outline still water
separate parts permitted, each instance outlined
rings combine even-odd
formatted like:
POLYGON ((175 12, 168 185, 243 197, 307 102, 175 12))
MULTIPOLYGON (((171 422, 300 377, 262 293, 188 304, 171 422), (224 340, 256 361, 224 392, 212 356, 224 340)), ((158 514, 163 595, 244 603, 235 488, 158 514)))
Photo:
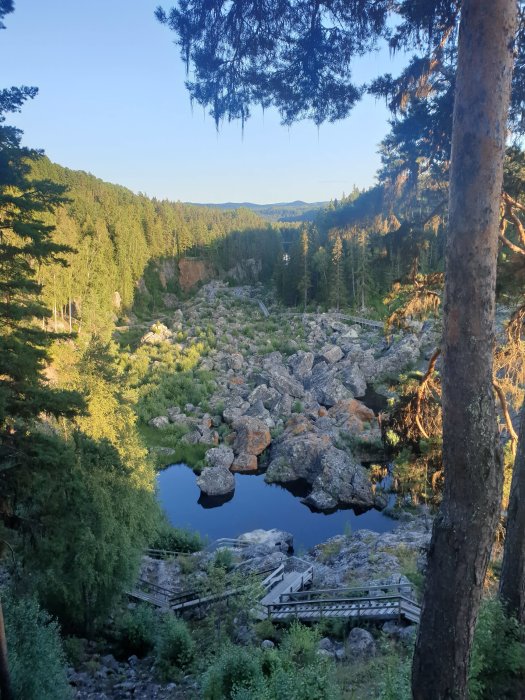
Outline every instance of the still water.
POLYGON ((211 540, 223 537, 235 537, 245 532, 258 528, 267 529, 276 528, 293 533, 295 552, 308 549, 332 536, 351 530, 368 529, 380 532, 392 531, 395 522, 375 509, 358 515, 351 510, 339 510, 331 514, 313 512, 299 500, 298 496, 305 495, 304 486, 295 483, 293 492, 278 485, 265 483, 263 475, 235 475, 236 484, 235 493, 231 499, 221 504, 207 499, 200 499, 200 490, 196 484, 196 477, 192 470, 184 464, 175 464, 158 474, 158 494, 160 502, 172 524, 179 527, 187 527, 197 531, 211 540))

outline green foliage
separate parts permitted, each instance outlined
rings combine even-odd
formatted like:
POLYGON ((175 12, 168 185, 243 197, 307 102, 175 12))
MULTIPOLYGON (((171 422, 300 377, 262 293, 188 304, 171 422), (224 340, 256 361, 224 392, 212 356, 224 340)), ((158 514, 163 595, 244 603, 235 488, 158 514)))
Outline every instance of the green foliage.
POLYGON ((172 526, 169 522, 164 514, 162 514, 153 539, 149 543, 150 548, 179 552, 196 552, 201 550, 204 545, 204 541, 198 532, 194 532, 189 530, 172 526))
POLYGON ((164 614, 155 645, 156 664, 160 674, 164 679, 176 678, 190 665, 195 655, 196 647, 187 624, 183 619, 175 617, 173 613, 169 612, 164 614))
POLYGON ((33 496, 27 516, 43 524, 40 534, 27 541, 24 565, 31 573, 31 581, 46 607, 70 629, 91 631, 109 610, 120 590, 131 583, 137 571, 141 553, 155 528, 158 509, 152 489, 133 483, 127 466, 123 464, 115 448, 106 441, 93 441, 77 431, 55 456, 51 472, 41 468, 31 482, 33 496))
POLYGON ((409 700, 412 698, 411 687, 411 658, 407 657, 400 659, 392 655, 387 658, 384 665, 381 679, 379 700, 409 700))
POLYGON ((233 566, 235 560, 234 555, 231 549, 227 548, 220 548, 216 553, 213 562, 213 566, 229 571, 233 566))
POLYGON ((280 648, 285 657, 294 663, 301 665, 314 662, 317 658, 317 651, 320 638, 318 630, 314 628, 304 626, 294 621, 284 636, 280 648))
POLYGON ((16 598, 11 595, 3 598, 7 642, 8 646, 10 672, 15 700, 65 700, 72 697, 67 681, 64 656, 58 626, 45 611, 40 608, 33 598, 16 598))
POLYGON ((469 692, 472 700, 489 700, 493 698, 518 697, 518 690, 523 688, 525 677, 525 651, 523 630, 514 618, 506 616, 502 603, 498 599, 487 600, 482 604, 474 637, 469 676, 469 692))
POLYGON ((116 637, 118 638, 119 650, 123 657, 127 658, 133 654, 142 657, 149 653, 155 647, 156 634, 156 630, 158 623, 157 615, 151 606, 144 604, 140 604, 132 610, 126 610, 118 620, 116 637))
POLYGON ((257 637, 260 641, 267 639, 274 641, 278 641, 281 637, 281 632, 270 619, 263 619, 256 624, 254 629, 257 637))
POLYGON ((247 649, 228 646, 222 650, 204 677, 203 696, 206 700, 230 699, 235 700, 308 700, 335 700, 341 697, 334 675, 333 665, 317 655, 319 636, 315 631, 294 623, 284 634, 279 648, 262 651, 258 649, 247 649))
POLYGON ((260 656, 251 649, 227 646, 205 675, 203 685, 203 700, 233 700, 241 689, 250 690, 255 689, 261 680, 262 674, 260 656))

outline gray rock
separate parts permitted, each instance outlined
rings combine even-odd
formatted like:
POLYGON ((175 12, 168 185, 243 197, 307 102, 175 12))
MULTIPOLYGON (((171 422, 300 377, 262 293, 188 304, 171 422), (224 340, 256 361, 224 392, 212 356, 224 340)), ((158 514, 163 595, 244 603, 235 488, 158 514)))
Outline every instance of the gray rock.
POLYGON ((350 633, 347 639, 347 646, 350 657, 351 656, 362 658, 370 657, 375 655, 377 650, 375 641, 370 632, 361 628, 353 628, 350 633))
POLYGON ((277 366, 272 368, 269 370, 270 380, 270 385, 280 393, 283 394, 287 394, 295 398, 302 398, 304 395, 304 388, 301 382, 296 379, 291 377, 284 366, 277 366))
POLYGON ((217 496, 229 494, 235 490, 235 477, 226 467, 206 467, 197 478, 197 484, 203 493, 209 496, 217 496))
POLYGON ((342 381, 344 386, 351 391, 354 397, 361 397, 365 395, 367 387, 366 379, 364 374, 357 363, 352 363, 346 366, 342 374, 342 381))
POLYGON ((181 409, 177 406, 173 406, 168 408, 166 412, 168 417, 171 422, 174 422, 181 413, 181 409))
POLYGON ((318 357, 322 360, 329 364, 333 364, 339 362, 342 358, 344 354, 340 347, 336 345, 326 345, 320 350, 318 357))
POLYGON ((382 631, 386 634, 395 639, 398 639, 401 631, 404 628, 399 624, 393 620, 389 620, 382 625, 382 631))
POLYGON ((240 353, 232 353, 228 359, 227 362, 229 368, 235 371, 239 371, 243 368, 244 362, 244 356, 240 353))
POLYGON ((224 445, 218 447, 212 448, 205 453, 205 459, 209 467, 221 467, 225 469, 229 469, 233 463, 234 457, 234 453, 232 449, 224 445))
POLYGON ((397 377, 399 373, 408 367, 414 365, 420 357, 420 342, 416 335, 411 334, 403 337, 392 345, 383 356, 376 361, 375 373, 376 375, 375 380, 388 377, 397 377))
POLYGON ((275 647, 275 645, 273 641, 266 639, 261 642, 261 648, 264 649, 271 649, 275 647))
POLYGON ((271 410, 274 408, 280 397, 279 393, 276 389, 269 387, 265 384, 261 384, 252 391, 248 397, 248 401, 252 406, 261 401, 265 409, 271 410))
POLYGON ((324 406, 333 406, 340 400, 352 398, 351 394, 335 376, 336 371, 335 367, 329 367, 325 362, 321 362, 315 365, 309 378, 305 384, 307 389, 310 390, 312 395, 317 402, 324 406))
POLYGON ((326 637, 320 640, 318 645, 318 649, 324 649, 331 652, 334 648, 334 643, 330 638, 326 637))
POLYGON ((149 426, 159 429, 164 429, 170 426, 170 422, 167 416, 159 416, 151 419, 148 423, 149 426))
POLYGON ((354 460, 346 453, 332 446, 321 457, 321 470, 313 485, 313 492, 324 492, 341 504, 347 506, 356 506, 362 508, 370 508, 374 506, 374 495, 367 470, 354 460))
POLYGON ((288 364, 292 371, 295 378, 302 382, 309 376, 313 366, 314 360, 314 356, 312 352, 298 351, 298 352, 290 356, 288 360, 288 364))
POLYGON ((224 410, 222 415, 224 422, 231 425, 235 420, 243 415, 246 408, 241 407, 227 406, 224 410))
POLYGON ((293 551, 293 534, 276 529, 267 530, 257 529, 256 530, 241 534, 238 539, 251 545, 262 545, 270 549, 280 551, 286 553, 293 551))

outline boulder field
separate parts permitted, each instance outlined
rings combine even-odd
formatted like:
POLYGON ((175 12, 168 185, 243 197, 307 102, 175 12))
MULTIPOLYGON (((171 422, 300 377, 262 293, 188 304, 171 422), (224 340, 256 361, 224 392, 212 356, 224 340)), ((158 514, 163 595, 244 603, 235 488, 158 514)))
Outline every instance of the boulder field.
MULTIPOLYGON (((380 328, 357 325, 335 313, 289 315, 266 300, 277 327, 270 338, 258 330, 257 309, 252 303, 262 291, 249 287, 230 289, 216 281, 207 285, 177 313, 176 328, 183 327, 190 336, 203 316, 216 330, 217 345, 200 361, 200 367, 214 374, 215 389, 205 414, 196 406, 187 405, 184 411, 175 406, 149 422, 160 431, 174 424, 186 428, 182 442, 216 445, 206 452, 206 465, 198 479, 198 485, 207 496, 222 495, 236 486, 232 472, 252 472, 265 468, 267 481, 286 484, 300 479, 307 482, 310 492, 304 500, 313 510, 330 511, 340 506, 362 509, 385 506, 384 495, 375 492, 364 463, 383 460, 379 417, 359 399, 364 398, 370 385, 382 385, 420 362, 436 344, 436 333, 430 324, 414 324, 409 332, 399 334, 388 343, 380 328), (266 349, 267 344, 287 333, 286 351, 266 349)), ((174 342, 167 327, 156 324, 152 331, 144 336, 144 342, 152 342, 151 333, 161 337, 158 342, 174 342)))

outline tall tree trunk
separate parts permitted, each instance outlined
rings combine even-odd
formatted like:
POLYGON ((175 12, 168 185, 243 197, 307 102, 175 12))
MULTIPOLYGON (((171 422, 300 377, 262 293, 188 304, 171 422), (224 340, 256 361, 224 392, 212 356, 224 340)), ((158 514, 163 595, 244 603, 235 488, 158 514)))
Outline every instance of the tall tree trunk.
POLYGON ((8 664, 7 649, 2 605, 0 599, 0 696, 1 700, 13 700, 8 664))
POLYGON ((492 380, 492 357, 494 342, 495 287, 500 195, 513 58, 513 43, 517 21, 516 0, 464 0, 462 5, 452 141, 444 314, 443 361, 443 457, 445 469, 445 483, 442 503, 433 528, 420 627, 413 664, 412 687, 414 700, 459 700, 467 697, 467 676, 473 634, 495 530, 500 511, 502 483, 502 458, 498 440, 492 380))
POLYGON ((509 613, 515 616, 521 623, 525 625, 525 401, 521 411, 518 445, 513 472, 509 502, 503 562, 500 583, 500 596, 506 605, 509 613))

